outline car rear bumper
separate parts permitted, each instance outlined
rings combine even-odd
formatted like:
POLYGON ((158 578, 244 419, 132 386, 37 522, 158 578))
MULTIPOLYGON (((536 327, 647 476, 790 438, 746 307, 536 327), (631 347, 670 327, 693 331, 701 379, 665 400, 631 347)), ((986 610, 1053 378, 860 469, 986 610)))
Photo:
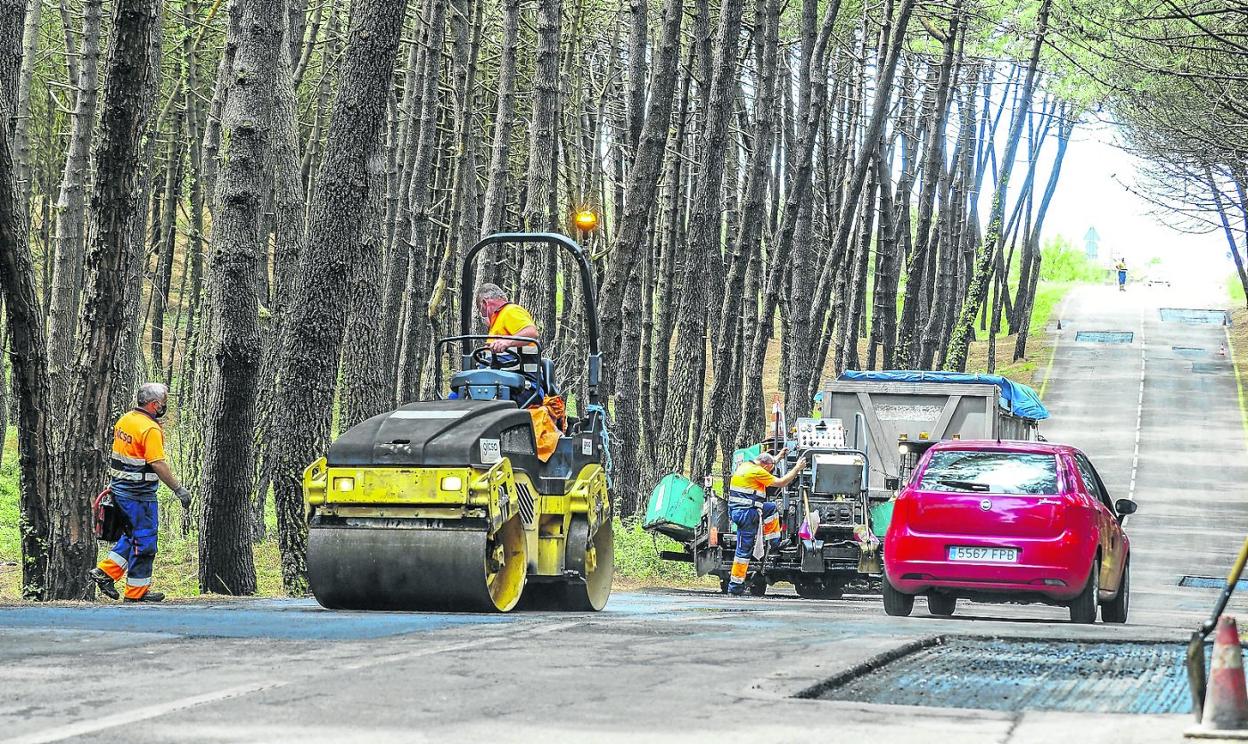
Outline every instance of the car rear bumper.
POLYGON ((919 594, 934 590, 960 596, 992 599, 995 595, 1003 601, 1067 601, 1078 595, 1085 585, 1096 545, 1086 545, 1068 531, 1053 539, 1023 539, 914 534, 903 530, 901 534, 890 534, 885 545, 884 556, 885 572, 890 584, 904 594, 919 594), (1016 547, 1020 552, 1016 563, 954 562, 947 559, 948 546, 1016 547))

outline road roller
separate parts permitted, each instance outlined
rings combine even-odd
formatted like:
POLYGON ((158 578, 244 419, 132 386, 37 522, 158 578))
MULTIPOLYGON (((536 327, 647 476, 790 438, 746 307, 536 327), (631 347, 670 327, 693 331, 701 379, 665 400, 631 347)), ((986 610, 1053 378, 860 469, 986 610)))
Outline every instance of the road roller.
POLYGON ((451 376, 445 396, 439 376, 437 399, 409 403, 365 421, 342 433, 302 475, 309 522, 307 565, 310 589, 321 606, 336 609, 417 610, 506 612, 518 607, 588 611, 602 610, 609 598, 614 571, 607 420, 597 392, 602 374, 595 286, 587 253, 567 236, 549 233, 500 233, 484 238, 467 252, 461 272, 460 334, 438 340, 439 351, 458 348, 461 369, 451 376), (569 400, 577 415, 566 414, 553 363, 536 340, 497 354, 488 347, 489 336, 472 333, 475 258, 485 249, 501 244, 540 244, 551 250, 564 250, 580 272, 588 351, 585 400, 569 400), (554 424, 537 425, 544 415, 554 424))

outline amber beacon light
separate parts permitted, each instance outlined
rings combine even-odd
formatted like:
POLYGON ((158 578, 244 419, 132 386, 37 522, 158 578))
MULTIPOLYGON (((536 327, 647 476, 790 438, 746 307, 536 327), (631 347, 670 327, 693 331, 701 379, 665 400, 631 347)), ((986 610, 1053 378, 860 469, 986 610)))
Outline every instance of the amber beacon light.
POLYGON ((598 215, 592 210, 585 209, 577 212, 574 217, 574 221, 578 229, 584 232, 591 232, 595 230, 598 225, 598 215))

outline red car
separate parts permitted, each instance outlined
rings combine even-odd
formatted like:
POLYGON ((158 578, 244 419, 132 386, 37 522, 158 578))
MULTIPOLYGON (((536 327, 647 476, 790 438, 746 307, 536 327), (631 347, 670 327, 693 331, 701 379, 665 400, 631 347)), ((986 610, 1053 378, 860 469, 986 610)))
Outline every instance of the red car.
POLYGON ((925 594, 932 615, 951 616, 960 597, 982 602, 1043 603, 1069 607, 1071 622, 1094 623, 1099 605, 1103 622, 1124 623, 1129 610, 1129 540, 1122 527, 1123 518, 1136 511, 1136 502, 1124 498, 1113 502, 1087 455, 1074 447, 1039 442, 947 441, 932 446, 916 466, 911 482, 898 495, 884 543, 883 604, 888 615, 909 616, 916 595, 925 594))

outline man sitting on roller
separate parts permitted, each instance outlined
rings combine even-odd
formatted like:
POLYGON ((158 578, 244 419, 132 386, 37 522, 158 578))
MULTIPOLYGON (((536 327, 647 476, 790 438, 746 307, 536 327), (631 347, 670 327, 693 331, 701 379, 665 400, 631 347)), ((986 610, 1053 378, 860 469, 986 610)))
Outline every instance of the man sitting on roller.
POLYGON ((480 315, 488 327, 487 333, 491 336, 486 345, 495 353, 506 352, 513 348, 526 345, 528 341, 497 337, 504 336, 511 336, 534 340, 538 339, 539 334, 532 315, 520 305, 510 302, 505 292, 497 284, 483 283, 477 291, 476 304, 480 315))

